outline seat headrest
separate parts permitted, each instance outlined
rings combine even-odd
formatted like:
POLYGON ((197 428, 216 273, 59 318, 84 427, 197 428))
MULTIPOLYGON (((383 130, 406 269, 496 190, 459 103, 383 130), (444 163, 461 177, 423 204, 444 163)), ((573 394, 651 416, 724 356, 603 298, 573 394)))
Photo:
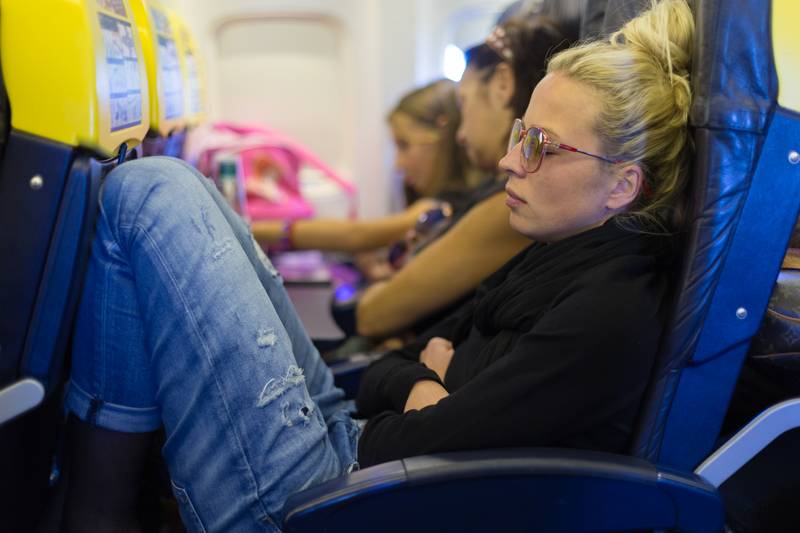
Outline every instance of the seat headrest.
MULTIPOLYGON (((184 128, 196 118, 198 105, 193 105, 188 96, 191 90, 191 82, 187 82, 188 75, 182 36, 183 25, 174 13, 155 0, 129 0, 137 22, 149 82, 149 93, 152 104, 150 110, 150 120, 151 130, 164 138, 173 132, 184 128)), ((196 66, 193 62, 192 68, 196 73, 196 66)), ((191 50, 195 49, 192 43, 191 50)))
POLYGON ((173 13, 173 22, 177 32, 177 41, 184 79, 186 119, 188 125, 196 125, 205 121, 205 78, 203 66, 196 42, 189 29, 182 19, 173 13))
POLYGON ((143 139, 149 127, 149 101, 142 52, 132 13, 124 0, 0 0, 0 53, 3 75, 10 104, 12 129, 75 147, 85 147, 106 155, 114 154, 123 142, 134 146, 143 139))

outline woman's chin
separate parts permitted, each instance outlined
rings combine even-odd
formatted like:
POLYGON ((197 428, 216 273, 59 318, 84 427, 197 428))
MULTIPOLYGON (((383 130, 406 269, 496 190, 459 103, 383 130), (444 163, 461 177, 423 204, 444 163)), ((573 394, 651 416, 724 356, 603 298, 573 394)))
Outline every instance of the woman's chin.
POLYGON ((512 229, 516 232, 522 235, 527 237, 530 229, 526 227, 526 226, 521 219, 518 214, 515 213, 513 208, 510 208, 509 223, 512 229))

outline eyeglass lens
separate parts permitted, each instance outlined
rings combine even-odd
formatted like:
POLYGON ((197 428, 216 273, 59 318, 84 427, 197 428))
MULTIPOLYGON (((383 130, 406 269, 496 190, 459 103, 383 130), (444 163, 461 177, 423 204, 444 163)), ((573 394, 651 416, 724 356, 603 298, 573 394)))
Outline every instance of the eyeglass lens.
POLYGON ((527 170, 531 170, 537 166, 541 157, 544 143, 543 132, 538 128, 532 127, 525 131, 521 119, 515 120, 509 139, 508 151, 511 151, 520 141, 523 136, 522 140, 521 153, 523 165, 527 170))

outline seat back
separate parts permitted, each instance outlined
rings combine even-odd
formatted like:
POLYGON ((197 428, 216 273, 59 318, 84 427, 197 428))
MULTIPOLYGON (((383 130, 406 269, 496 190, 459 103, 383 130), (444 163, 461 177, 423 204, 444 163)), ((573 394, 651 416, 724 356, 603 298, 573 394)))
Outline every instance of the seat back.
POLYGON ((150 112, 149 116, 150 130, 143 144, 144 155, 180 155, 185 135, 188 113, 181 44, 175 17, 171 11, 155 0, 129 0, 136 22, 142 49, 142 56, 147 73, 149 90, 150 112))
POLYGON ((27 530, 25 526, 13 527, 6 520, 22 520, 26 510, 41 503, 39 488, 47 486, 56 425, 52 417, 58 415, 58 392, 62 383, 64 362, 89 248, 101 179, 131 147, 139 143, 149 126, 148 94, 141 49, 127 2, 96 2, 92 0, 0 0, 0 52, 3 80, 11 115, 10 128, 0 162, 0 291, 0 417, 0 499, 5 528, 27 530), (43 399, 50 410, 39 407, 12 421, 6 419, 35 407, 43 399))
POLYGON ((713 448, 744 358, 763 316, 800 206, 800 128, 799 109, 800 81, 789 69, 798 66, 790 51, 800 43, 786 22, 800 14, 793 0, 699 0, 695 1, 696 39, 692 78, 694 97, 690 120, 694 131, 696 151, 684 257, 675 288, 673 305, 639 423, 633 454, 665 465, 686 470, 693 469, 713 448))
POLYGON ((767 311, 761 326, 751 345, 748 356, 750 365, 765 376, 778 390, 773 391, 782 400, 794 397, 800 397, 800 250, 795 248, 787 255, 771 297, 767 311))
POLYGON ((206 91, 205 72, 197 44, 187 25, 175 12, 171 12, 172 21, 176 34, 176 41, 183 79, 185 120, 185 128, 172 136, 172 142, 166 147, 165 154, 186 159, 185 145, 188 132, 193 128, 203 123, 206 117, 206 91))
POLYGON ((184 107, 187 127, 192 127, 203 123, 206 118, 206 84, 205 71, 197 42, 185 22, 173 11, 171 15, 177 38, 178 56, 180 60, 184 83, 184 90, 185 98, 184 107))

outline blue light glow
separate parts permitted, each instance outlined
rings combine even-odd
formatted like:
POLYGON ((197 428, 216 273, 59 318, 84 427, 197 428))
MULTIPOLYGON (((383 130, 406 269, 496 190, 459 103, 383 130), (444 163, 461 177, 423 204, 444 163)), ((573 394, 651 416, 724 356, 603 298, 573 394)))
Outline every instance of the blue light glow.
POLYGON ((335 289, 334 297, 337 302, 345 302, 349 301, 354 298, 356 292, 356 288, 351 285, 347 284, 343 284, 335 289))

